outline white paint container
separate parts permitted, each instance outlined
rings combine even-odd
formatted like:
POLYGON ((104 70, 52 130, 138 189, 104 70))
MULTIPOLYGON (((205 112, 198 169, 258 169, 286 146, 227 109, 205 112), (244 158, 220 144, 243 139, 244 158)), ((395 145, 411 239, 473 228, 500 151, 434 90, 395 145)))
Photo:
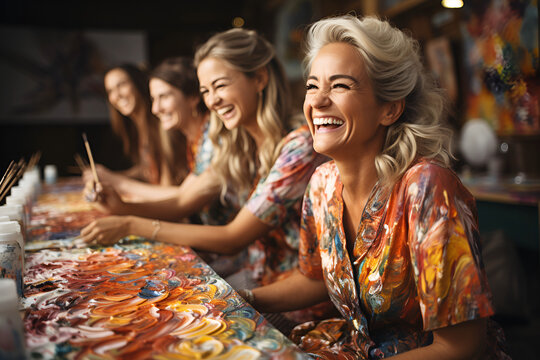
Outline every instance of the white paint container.
POLYGON ((13 360, 22 360, 26 359, 25 341, 22 321, 18 306, 18 299, 15 282, 11 279, 0 279, 0 336, 2 340, 0 343, 0 359, 13 360))
POLYGON ((24 282, 24 244, 18 223, 14 221, 9 221, 11 222, 0 223, 0 278, 5 278, 12 279, 15 281, 17 293, 19 298, 23 297, 24 282))

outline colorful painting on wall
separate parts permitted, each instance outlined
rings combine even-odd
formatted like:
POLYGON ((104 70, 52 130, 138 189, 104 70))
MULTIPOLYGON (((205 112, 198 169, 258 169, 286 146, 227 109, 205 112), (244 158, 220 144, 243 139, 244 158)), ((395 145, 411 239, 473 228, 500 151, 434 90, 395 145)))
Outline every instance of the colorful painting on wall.
POLYGON ((0 123, 14 123, 27 122, 31 123, 70 122, 107 122, 108 114, 103 86, 103 74, 108 68, 126 62, 144 65, 147 60, 146 34, 141 31, 83 31, 28 27, 0 26, 0 76, 3 80, 0 86, 0 123))
POLYGON ((514 1, 510 0, 493 0, 485 2, 466 2, 464 7, 465 21, 462 25, 462 32, 466 57, 465 62, 468 82, 467 111, 467 119, 480 118, 487 120, 499 135, 540 134, 539 105, 540 90, 539 71, 538 26, 538 7, 537 0, 514 1))
POLYGON ((454 63, 449 40, 445 37, 441 37, 429 41, 426 43, 425 48, 426 57, 429 67, 437 80, 441 88, 444 89, 449 100, 453 104, 457 101, 458 95, 458 88, 454 63))

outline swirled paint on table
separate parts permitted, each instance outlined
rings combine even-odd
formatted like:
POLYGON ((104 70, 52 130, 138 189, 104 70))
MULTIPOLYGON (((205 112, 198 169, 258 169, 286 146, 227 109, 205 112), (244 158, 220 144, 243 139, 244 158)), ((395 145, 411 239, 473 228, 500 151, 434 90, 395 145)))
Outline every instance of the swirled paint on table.
POLYGON ((137 240, 107 248, 59 250, 45 250, 29 255, 27 261, 25 306, 28 310, 25 319, 28 347, 46 358, 51 358, 74 352, 79 359, 95 355, 99 358, 161 359, 170 358, 180 359, 235 358, 241 355, 244 359, 266 358, 268 353, 285 358, 302 358, 302 354, 296 353, 282 334, 267 324, 264 318, 247 306, 230 287, 207 266, 197 266, 201 261, 190 249, 137 240))
MULTIPOLYGON (((27 252, 25 280, 25 327, 28 348, 32 357, 43 359, 233 359, 301 359, 308 358, 249 305, 189 248, 151 242, 135 237, 126 238, 113 247, 71 248, 73 239, 56 237, 53 231, 40 232, 49 223, 33 221, 32 236, 39 245, 31 252, 27 252)), ((79 232, 82 218, 89 218, 94 209, 77 200, 76 193, 60 192, 56 196, 42 197, 35 213, 38 219, 53 214, 58 229, 69 235, 79 232), (70 221, 62 223, 62 216, 70 216, 70 221), (71 212, 70 204, 77 210, 71 212)))

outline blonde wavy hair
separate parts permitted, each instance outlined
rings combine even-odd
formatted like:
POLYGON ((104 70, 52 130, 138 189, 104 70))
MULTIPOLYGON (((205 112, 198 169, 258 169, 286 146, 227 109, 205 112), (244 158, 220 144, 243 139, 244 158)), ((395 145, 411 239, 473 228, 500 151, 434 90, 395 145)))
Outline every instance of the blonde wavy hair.
POLYGON ((321 48, 329 43, 342 42, 354 46, 362 57, 377 100, 382 103, 405 99, 405 108, 400 118, 388 128, 382 152, 374 159, 380 182, 389 186, 399 179, 417 158, 430 158, 448 168, 453 157, 450 147, 452 131, 444 125, 446 112, 446 103, 442 92, 424 69, 418 52, 419 48, 418 42, 387 22, 374 17, 359 18, 350 14, 321 20, 311 25, 306 34, 306 55, 304 59, 304 69, 308 72, 315 57, 321 48))
POLYGON ((240 127, 232 130, 228 130, 214 112, 211 113, 209 135, 215 146, 215 152, 212 162, 212 168, 220 178, 222 186, 221 194, 223 198, 230 186, 237 193, 244 194, 249 193, 253 185, 254 178, 258 175, 263 178, 268 174, 278 155, 281 148, 281 140, 293 126, 290 114, 289 90, 284 71, 276 56, 273 46, 255 31, 237 28, 213 35, 208 41, 198 48, 195 54, 194 61, 197 68, 204 59, 210 57, 223 60, 232 68, 243 73, 248 77, 255 76, 256 71, 264 67, 268 70, 268 84, 259 95, 257 110, 257 123, 264 135, 266 141, 257 148, 253 139, 244 128, 240 127))

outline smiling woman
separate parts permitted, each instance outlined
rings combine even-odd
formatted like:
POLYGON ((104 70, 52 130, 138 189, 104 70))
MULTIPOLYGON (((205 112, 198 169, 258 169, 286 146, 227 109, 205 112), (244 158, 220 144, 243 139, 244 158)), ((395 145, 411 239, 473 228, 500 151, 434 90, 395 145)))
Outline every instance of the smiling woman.
POLYGON ((351 152, 356 152, 360 157, 369 159, 379 152, 384 142, 387 127, 399 118, 403 109, 403 101, 384 103, 377 100, 363 65, 363 59, 353 46, 343 43, 332 43, 323 47, 317 55, 317 60, 312 67, 306 85, 306 96, 304 104, 304 109, 313 137, 315 150, 337 160, 350 157, 351 152), (341 55, 336 58, 335 54, 341 55))
POLYGON ((213 37, 198 49, 195 58, 201 83, 201 94, 212 111, 211 120, 211 137, 221 144, 214 160, 216 170, 222 181, 224 192, 230 182, 243 191, 249 192, 253 185, 250 179, 256 172, 259 177, 265 175, 273 165, 284 136, 292 129, 298 127, 299 120, 290 116, 290 94, 283 69, 276 57, 274 47, 254 31, 239 29, 232 29, 213 37), (237 123, 242 117, 242 124, 237 123), (206 74, 206 69, 212 72, 206 74), (248 90, 241 89, 245 86, 248 90))
POLYGON ((128 176, 152 183, 160 183, 160 163, 163 157, 161 150, 161 143, 163 139, 160 133, 159 121, 150 113, 150 100, 148 96, 148 80, 146 74, 134 66, 128 64, 113 68, 106 73, 104 79, 104 84, 109 104, 112 128, 123 140, 125 153, 130 155, 135 165, 124 173, 128 176))
POLYGON ((334 160, 318 167, 311 179, 304 196, 300 237, 300 271, 289 278, 252 291, 252 304, 262 312, 287 311, 308 306, 329 296, 343 318, 307 323, 294 329, 292 336, 304 349, 320 359, 377 359, 397 355, 394 359, 467 359, 483 357, 505 358, 495 324, 489 317, 494 314, 481 257, 475 201, 450 168, 449 132, 442 123, 445 115, 443 97, 423 68, 415 41, 388 23, 371 17, 342 16, 322 20, 312 25, 307 34, 307 75, 304 111, 317 151, 327 155, 334 160))
POLYGON ((116 68, 107 73, 104 79, 105 88, 110 104, 124 116, 130 116, 136 111, 134 110, 141 111, 140 98, 139 100, 140 95, 137 93, 133 83, 126 72, 122 69, 116 68))
MULTIPOLYGON (((101 165, 97 166, 99 178, 102 182, 116 185, 117 190, 127 195, 133 196, 128 185, 134 184, 136 180, 145 183, 167 185, 177 185, 185 176, 185 154, 180 148, 173 152, 170 148, 186 141, 182 138, 166 132, 161 128, 158 118, 151 113, 150 95, 148 88, 148 76, 144 71, 131 64, 125 64, 113 68, 106 72, 104 79, 104 85, 107 97, 113 131, 122 139, 125 154, 131 157, 133 164, 132 168, 121 172, 112 171, 101 165)), ((90 171, 86 171, 84 175, 85 180, 89 181, 91 177, 90 171)), ((139 197, 144 198, 143 192, 139 197)))

